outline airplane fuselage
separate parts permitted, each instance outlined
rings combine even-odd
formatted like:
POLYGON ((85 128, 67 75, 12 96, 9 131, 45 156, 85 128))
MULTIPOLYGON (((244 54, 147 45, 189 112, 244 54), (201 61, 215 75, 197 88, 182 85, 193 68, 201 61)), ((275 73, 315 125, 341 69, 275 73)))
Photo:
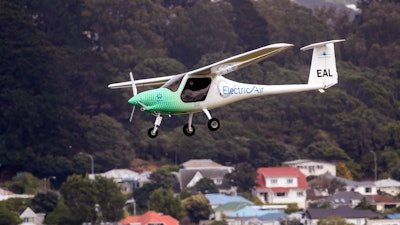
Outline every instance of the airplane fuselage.
POLYGON ((209 78, 204 76, 199 77, 187 75, 179 75, 173 85, 165 85, 159 88, 142 92, 131 98, 128 102, 139 107, 144 111, 151 113, 170 114, 180 114, 200 112, 206 109, 212 109, 243 100, 256 97, 261 96, 285 93, 298 92, 323 88, 323 86, 311 86, 307 84, 275 85, 266 85, 241 83, 230 80, 222 76, 217 76, 210 74, 209 78))

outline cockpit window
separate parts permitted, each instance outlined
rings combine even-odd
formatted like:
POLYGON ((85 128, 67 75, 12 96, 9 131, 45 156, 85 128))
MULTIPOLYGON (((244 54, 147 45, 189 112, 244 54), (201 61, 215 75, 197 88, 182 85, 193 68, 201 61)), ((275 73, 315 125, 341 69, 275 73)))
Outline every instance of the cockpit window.
POLYGON ((206 99, 210 86, 211 82, 211 78, 207 77, 202 77, 200 78, 188 78, 184 88, 181 94, 181 98, 183 102, 196 102, 203 101, 206 99))
POLYGON ((185 74, 179 74, 181 75, 176 75, 176 76, 172 78, 167 82, 163 85, 161 86, 167 88, 174 92, 178 89, 181 82, 185 74))

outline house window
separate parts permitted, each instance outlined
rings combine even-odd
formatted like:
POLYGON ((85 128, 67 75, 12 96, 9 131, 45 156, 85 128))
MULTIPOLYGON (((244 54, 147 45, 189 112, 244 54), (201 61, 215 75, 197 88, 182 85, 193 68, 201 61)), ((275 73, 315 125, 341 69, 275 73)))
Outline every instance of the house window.
POLYGON ((366 187, 365 190, 366 193, 371 193, 372 191, 370 187, 366 187))
POLYGON ((277 179, 271 179, 271 184, 277 184, 277 179))
POLYGON ((292 178, 288 178, 287 180, 287 184, 293 184, 293 179, 292 178))
POLYGON ((303 197, 304 194, 303 191, 298 191, 297 193, 297 197, 303 197))
POLYGON ((214 180, 214 182, 217 186, 218 185, 222 184, 222 179, 218 178, 214 180))
POLYGON ((286 192, 277 192, 276 191, 275 196, 280 197, 285 197, 286 196, 286 192))
POLYGON ((323 170, 321 169, 323 169, 323 165, 317 165, 317 169, 323 170))

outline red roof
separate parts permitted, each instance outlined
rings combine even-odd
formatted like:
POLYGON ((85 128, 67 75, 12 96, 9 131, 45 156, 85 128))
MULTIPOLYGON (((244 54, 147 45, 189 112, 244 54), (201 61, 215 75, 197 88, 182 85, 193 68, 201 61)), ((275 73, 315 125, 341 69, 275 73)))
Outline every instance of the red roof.
POLYGON ((267 188, 273 190, 271 191, 276 191, 278 190, 279 192, 284 190, 288 191, 295 188, 306 189, 307 187, 307 181, 305 176, 298 168, 292 167, 265 167, 263 168, 258 168, 256 181, 258 185, 256 189, 263 189, 267 188), (284 187, 286 186, 280 187, 267 187, 265 183, 265 179, 268 178, 278 178, 281 177, 297 177, 298 181, 297 183, 297 187, 284 187))
POLYGON ((123 219, 119 221, 119 224, 127 225, 133 223, 138 223, 141 225, 146 225, 150 223, 155 224, 174 225, 179 225, 179 221, 172 217, 168 215, 164 215, 156 212, 154 211, 149 211, 144 214, 140 216, 130 216, 123 219))
POLYGON ((391 196, 383 195, 370 195, 367 197, 373 200, 377 203, 400 203, 400 200, 398 200, 395 198, 391 196))

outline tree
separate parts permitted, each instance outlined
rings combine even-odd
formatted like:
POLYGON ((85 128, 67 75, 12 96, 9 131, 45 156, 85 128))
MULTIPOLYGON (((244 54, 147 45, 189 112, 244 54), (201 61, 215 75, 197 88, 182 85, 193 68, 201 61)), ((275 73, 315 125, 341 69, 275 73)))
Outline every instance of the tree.
POLYGON ((42 190, 43 186, 43 182, 32 174, 28 172, 24 172, 24 173, 17 174, 17 175, 13 177, 11 181, 7 181, 4 185, 11 191, 20 194, 35 194, 42 190))
POLYGON ((208 219, 211 214, 213 211, 207 199, 204 195, 200 194, 196 195, 194 195, 183 200, 183 204, 188 216, 189 216, 190 220, 196 224, 198 224, 199 221, 203 219, 208 219))
POLYGON ((116 184, 112 180, 97 176, 95 180, 90 180, 79 175, 71 175, 62 186, 60 192, 68 209, 68 213, 73 221, 80 222, 97 221, 100 215, 104 221, 115 221, 120 219, 123 215, 122 210, 125 202, 125 198, 116 184))
POLYGON ((339 162, 337 163, 336 164, 337 176, 340 177, 345 178, 351 180, 353 180, 353 177, 351 172, 348 168, 344 162, 339 162))
POLYGON ((197 182, 193 188, 193 190, 194 190, 201 193, 205 194, 212 193, 218 193, 219 191, 217 186, 210 178, 204 177, 197 182))
POLYGON ((339 191, 341 191, 345 190, 345 183, 335 178, 331 179, 325 176, 320 176, 322 177, 317 177, 309 182, 310 188, 311 190, 328 191, 329 194, 331 195, 339 191))
POLYGON ((225 178, 230 184, 238 187, 238 191, 241 192, 248 191, 252 188, 256 186, 256 177, 257 173, 256 169, 249 163, 247 162, 243 162, 237 164, 232 172, 225 175, 225 178))
POLYGON ((12 211, 7 208, 3 202, 1 202, 0 205, 0 225, 16 225, 21 223, 22 222, 23 222, 19 216, 18 212, 16 211, 12 211))
POLYGON ((173 191, 170 189, 158 188, 158 189, 152 192, 150 196, 150 208, 158 212, 162 212, 163 214, 170 215, 175 218, 179 219, 183 217, 184 212, 183 207, 181 201, 179 197, 174 197, 173 191))
POLYGON ((175 175, 168 171, 166 170, 160 169, 158 170, 157 170, 152 173, 151 174, 149 178, 154 185, 158 188, 158 187, 169 188, 174 188, 177 184, 177 179, 175 175))
POLYGON ((370 202, 366 197, 363 197, 359 203, 355 208, 360 209, 368 209, 374 211, 376 211, 376 206, 371 204, 371 200, 370 202))
POLYGON ((347 223, 345 219, 345 218, 338 216, 328 216, 327 218, 321 219, 318 221, 317 225, 354 225, 351 223, 347 223))
POLYGON ((47 214, 55 209, 57 205, 58 196, 56 193, 52 192, 48 192, 46 193, 42 193, 36 194, 31 203, 33 211, 37 213, 43 213, 47 214))

